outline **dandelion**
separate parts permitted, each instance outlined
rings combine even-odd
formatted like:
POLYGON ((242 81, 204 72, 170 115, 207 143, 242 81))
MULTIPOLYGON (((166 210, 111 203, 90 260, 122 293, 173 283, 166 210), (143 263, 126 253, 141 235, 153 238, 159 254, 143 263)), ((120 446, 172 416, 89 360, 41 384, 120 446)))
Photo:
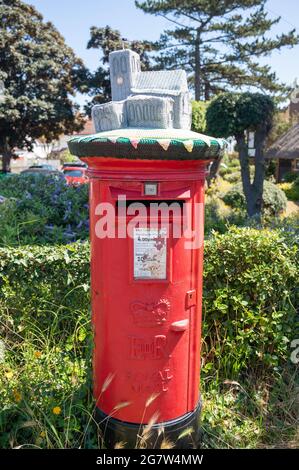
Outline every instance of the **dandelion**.
POLYGON ((39 351, 35 351, 34 354, 35 358, 39 359, 41 357, 42 353, 39 351))
POLYGON ((61 408, 58 406, 57 406, 53 408, 52 411, 54 415, 58 415, 61 414, 61 408))
POLYGON ((13 393, 14 398, 17 403, 18 403, 22 400, 22 396, 21 393, 16 390, 14 390, 13 393))
POLYGON ((12 371, 9 371, 5 373, 5 377, 9 380, 13 378, 13 374, 14 375, 12 371))
POLYGON ((46 435, 45 431, 41 431, 40 436, 41 438, 45 438, 46 436, 46 435))

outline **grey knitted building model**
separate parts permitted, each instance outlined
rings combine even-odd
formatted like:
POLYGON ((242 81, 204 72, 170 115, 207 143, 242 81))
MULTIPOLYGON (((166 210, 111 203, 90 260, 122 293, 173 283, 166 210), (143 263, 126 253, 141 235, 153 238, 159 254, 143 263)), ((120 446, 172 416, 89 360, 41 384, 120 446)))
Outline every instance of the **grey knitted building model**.
POLYGON ((113 51, 109 55, 110 75, 112 94, 112 102, 96 105, 92 109, 92 117, 96 132, 108 131, 116 129, 129 128, 165 129, 171 128, 182 129, 191 129, 191 109, 186 72, 182 70, 160 71, 141 71, 140 58, 138 54, 130 50, 113 51))

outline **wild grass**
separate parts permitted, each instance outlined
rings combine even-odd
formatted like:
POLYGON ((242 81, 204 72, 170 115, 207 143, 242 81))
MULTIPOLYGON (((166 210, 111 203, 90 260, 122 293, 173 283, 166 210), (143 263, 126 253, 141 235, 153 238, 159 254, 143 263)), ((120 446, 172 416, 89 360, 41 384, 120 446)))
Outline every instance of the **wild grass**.
MULTIPOLYGON (((30 322, 20 328, 14 326, 14 320, 8 312, 1 308, 0 332, 5 351, 0 364, 0 448, 100 448, 104 446, 103 433, 94 418, 95 403, 92 394, 91 357, 92 349, 92 338, 88 311, 77 312, 78 320, 73 331, 64 332, 60 322, 53 322, 43 329, 30 322), (81 325, 87 325, 85 337, 80 334, 81 325)), ((203 438, 202 447, 210 448, 298 447, 299 403, 298 371, 295 366, 286 364, 281 370, 265 376, 248 373, 238 381, 222 379, 212 372, 203 373, 201 383, 203 403, 202 422, 203 438)), ((140 428, 135 447, 146 449, 153 425, 159 421, 159 417, 154 414, 152 420, 145 428, 140 428)), ((57 315, 63 315, 66 322, 68 315, 74 315, 71 309, 61 308, 57 311, 57 315)), ((160 445, 161 449, 172 448, 175 444, 165 437, 160 445)), ((109 386, 114 377, 110 376, 103 386, 102 393, 109 393, 109 386)), ((145 404, 145 408, 155 401, 157 395, 151 395, 145 404)), ((126 442, 119 442, 115 448, 122 448, 126 446, 126 442)))

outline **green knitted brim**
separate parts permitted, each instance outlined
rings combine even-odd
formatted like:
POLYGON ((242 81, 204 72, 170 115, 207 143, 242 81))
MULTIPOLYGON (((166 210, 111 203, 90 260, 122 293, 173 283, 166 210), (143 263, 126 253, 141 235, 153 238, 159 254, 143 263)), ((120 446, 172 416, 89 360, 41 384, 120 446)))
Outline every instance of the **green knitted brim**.
POLYGON ((204 160, 213 160, 218 158, 223 152, 225 141, 186 130, 178 129, 121 129, 117 130, 104 132, 92 135, 72 137, 68 143, 69 149, 72 154, 81 157, 108 157, 132 159, 148 159, 193 160, 197 159, 204 160))

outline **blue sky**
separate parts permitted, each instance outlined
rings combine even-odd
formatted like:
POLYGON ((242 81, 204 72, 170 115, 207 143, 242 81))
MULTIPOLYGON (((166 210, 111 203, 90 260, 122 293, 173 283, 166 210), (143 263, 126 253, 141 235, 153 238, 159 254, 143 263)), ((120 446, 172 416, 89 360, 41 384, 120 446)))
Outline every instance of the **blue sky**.
MULTIPOLYGON (((57 28, 65 38, 67 43, 72 47, 78 56, 82 58, 87 66, 92 70, 96 68, 100 59, 99 51, 85 49, 89 38, 89 30, 91 26, 103 26, 108 25, 115 29, 119 29, 127 39, 146 39, 153 40, 157 39, 163 30, 170 27, 170 23, 165 19, 146 14, 135 8, 134 0, 86 0, 82 1, 74 0, 28 0, 27 3, 35 6, 43 15, 46 20, 52 21, 57 28)), ((292 49, 285 48, 280 52, 274 52, 270 57, 263 59, 261 63, 269 63, 281 81, 291 84, 295 78, 299 78, 299 45, 292 49)), ((287 32, 294 27, 299 31, 299 0, 268 0, 267 7, 270 17, 282 16, 280 23, 273 30, 273 35, 283 32, 287 32)))

